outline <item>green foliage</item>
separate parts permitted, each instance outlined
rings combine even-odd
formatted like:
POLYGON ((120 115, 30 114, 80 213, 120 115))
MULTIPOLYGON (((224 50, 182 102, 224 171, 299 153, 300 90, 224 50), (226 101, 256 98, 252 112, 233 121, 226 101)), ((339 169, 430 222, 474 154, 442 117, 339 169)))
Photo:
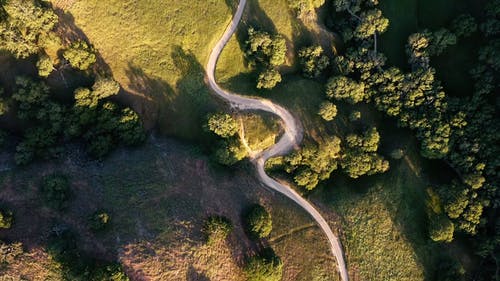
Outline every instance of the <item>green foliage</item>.
POLYGON ((63 209, 65 203, 69 200, 71 192, 70 189, 70 184, 68 178, 65 176, 57 174, 51 174, 43 177, 41 185, 41 189, 42 195, 47 205, 55 209, 63 209))
POLYGON ((274 88, 277 84, 281 82, 282 80, 281 74, 276 70, 273 68, 268 68, 259 74, 256 87, 259 89, 270 89, 274 88))
POLYGON ((38 73, 40 77, 48 77, 50 74, 54 69, 54 68, 51 58, 46 55, 41 55, 38 60, 36 65, 38 70, 38 73))
POLYGON ((16 90, 11 97, 18 103, 18 111, 17 113, 20 118, 26 120, 34 118, 36 114, 36 109, 41 108, 49 98, 49 89, 44 82, 36 82, 26 77, 16 77, 16 90))
POLYGON ((120 109, 119 106, 106 100, 110 97, 117 95, 120 88, 119 84, 114 80, 107 78, 101 78, 96 81, 91 90, 86 88, 80 88, 75 90, 75 101, 67 134, 72 137, 82 136, 88 143, 87 149, 91 155, 97 158, 101 158, 108 154, 118 142, 129 146, 141 144, 146 137, 142 123, 137 113, 129 108, 120 109))
POLYGON ((335 136, 326 139, 318 145, 307 144, 301 150, 293 153, 283 158, 286 172, 293 174, 295 182, 299 185, 309 190, 314 189, 320 181, 328 179, 333 171, 337 169, 339 158, 340 160, 341 140, 335 136))
POLYGON ((246 43, 248 47, 247 48, 247 55, 252 59, 258 62, 264 63, 266 65, 275 66, 279 66, 285 62, 286 54, 286 42, 283 36, 279 35, 272 36, 268 33, 263 31, 258 31, 251 27, 250 27, 248 31, 248 35, 249 37, 246 43))
POLYGON ((380 137, 377 130, 373 127, 365 132, 362 136, 352 134, 347 136, 346 140, 347 144, 347 147, 342 158, 341 165, 345 173, 352 178, 357 178, 363 175, 371 175, 386 172, 389 168, 389 163, 381 156, 376 153, 380 141, 380 137))
POLYGON ((268 248, 263 250, 264 253, 249 258, 244 268, 245 273, 248 281, 280 281, 282 278, 283 264, 279 257, 277 257, 271 249, 268 248))
POLYGON ((324 120, 328 121, 332 121, 337 115, 337 109, 336 105, 330 102, 323 102, 320 106, 318 113, 324 120))
POLYGON ((458 37, 467 37, 469 36, 476 31, 478 26, 474 17, 469 14, 462 14, 453 20, 451 28, 453 33, 458 37))
POLYGON ((218 241, 224 240, 229 234, 233 229, 233 226, 231 222, 228 218, 221 216, 211 216, 206 219, 202 229, 207 239, 208 243, 212 243, 218 241))
POLYGON ((238 132, 239 128, 239 125, 236 120, 229 115, 225 113, 219 112, 220 113, 209 114, 206 128, 217 135, 223 138, 227 138, 235 136, 238 132))
POLYGON ((129 281, 120 264, 107 262, 92 258, 85 254, 78 248, 79 242, 74 234, 69 229, 57 235, 53 235, 50 239, 47 248, 47 250, 52 259, 59 263, 62 269, 64 280, 81 281, 85 281, 89 280, 96 281, 129 281))
POLYGON ((259 239, 268 237, 272 230, 272 219, 270 213, 268 213, 264 207, 258 204, 254 204, 246 212, 244 216, 244 223, 247 231, 253 239, 259 239))
POLYGON ((329 66, 330 62, 328 57, 323 54, 323 50, 321 46, 308 46, 310 47, 305 47, 300 50, 298 54, 300 62, 302 66, 304 75, 310 78, 316 78, 329 66))
POLYGON ((74 68, 80 70, 87 70, 97 61, 96 52, 92 46, 83 41, 76 41, 71 44, 68 49, 64 50, 63 56, 71 65, 74 68))
POLYGON ((289 7, 296 12, 299 16, 304 13, 307 12, 311 11, 322 6, 325 2, 325 0, 287 0, 288 4, 289 7))
POLYGON ((360 24, 355 28, 354 35, 359 38, 364 39, 372 36, 376 33, 381 33, 385 32, 389 24, 389 20, 383 16, 381 11, 377 9, 373 9, 366 11, 362 12, 360 16, 361 20, 360 24))
POLYGON ((38 53, 44 47, 44 43, 53 36, 50 35, 58 19, 53 11, 39 4, 39 2, 34 0, 10 0, 1 3, 6 18, 0 22, 0 49, 5 50, 11 53, 17 58, 26 58, 33 54, 38 53))
POLYGON ((353 111, 349 114, 349 119, 352 123, 353 122, 361 120, 362 115, 360 111, 355 110, 353 111))
POLYGON ((448 30, 444 28, 442 28, 438 30, 433 32, 432 33, 431 39, 429 45, 429 54, 432 56, 436 56, 442 54, 446 48, 452 45, 455 45, 457 41, 456 35, 452 33, 448 30))
POLYGON ((329 80, 326 86, 326 95, 330 98, 338 100, 343 100, 353 104, 363 101, 365 98, 365 85, 363 82, 359 83, 354 80, 344 76, 335 76, 329 80))
POLYGON ((224 165, 229 166, 233 165, 245 158, 248 154, 246 149, 243 145, 238 139, 232 138, 221 142, 215 152, 215 158, 217 162, 224 165))
POLYGON ((442 214, 438 215, 436 214, 430 218, 429 231, 429 235, 432 240, 436 242, 451 242, 453 239, 454 230, 455 230, 453 222, 449 218, 442 214))
POLYGON ((108 213, 103 211, 97 211, 91 215, 89 219, 90 227, 91 229, 95 231, 99 231, 103 230, 107 227, 108 227, 110 221, 110 217, 108 213))
POLYGON ((11 211, 5 210, 0 209, 0 229, 7 229, 11 228, 13 221, 13 215, 11 211))

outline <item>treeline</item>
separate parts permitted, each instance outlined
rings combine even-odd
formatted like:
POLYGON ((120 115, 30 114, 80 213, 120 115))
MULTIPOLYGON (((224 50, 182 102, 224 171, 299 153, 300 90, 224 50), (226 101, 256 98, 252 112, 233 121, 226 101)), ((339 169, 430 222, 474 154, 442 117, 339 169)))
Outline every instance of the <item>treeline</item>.
POLYGON ((120 89, 120 85, 110 77, 96 74, 92 67, 96 61, 96 51, 89 43, 82 41, 75 41, 64 47, 54 31, 59 19, 52 10, 50 4, 44 1, 30 0, 10 0, 1 2, 0 17, 0 49, 15 58, 32 61, 37 58, 36 65, 39 77, 18 76, 7 85, 0 85, 0 116, 7 115, 21 126, 21 140, 16 147, 15 159, 17 164, 24 165, 34 160, 55 157, 61 154, 65 143, 72 142, 80 142, 84 143, 90 155, 96 158, 102 158, 119 144, 136 145, 144 141, 145 135, 140 118, 132 109, 120 105, 113 101, 120 89), (61 83, 67 83, 63 73, 71 67, 82 77, 89 77, 95 81, 91 88, 72 86, 77 89, 64 100, 54 94, 43 80, 54 72, 58 72, 61 78, 61 83), (49 57, 47 49, 60 49, 60 57, 49 57))

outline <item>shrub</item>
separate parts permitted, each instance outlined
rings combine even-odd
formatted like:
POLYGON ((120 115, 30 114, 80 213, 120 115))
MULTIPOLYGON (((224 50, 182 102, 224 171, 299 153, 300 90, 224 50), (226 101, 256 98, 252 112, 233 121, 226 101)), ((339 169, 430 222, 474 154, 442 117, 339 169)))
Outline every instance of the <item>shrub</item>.
POLYGON ((248 259, 247 263, 244 268, 245 273, 248 281, 280 281, 282 278, 283 264, 279 257, 277 257, 272 249, 266 247, 261 254, 252 257, 248 259))
POLYGON ((353 111, 349 116, 349 120, 353 122, 356 121, 360 120, 361 118, 361 112, 359 111, 353 111))
POLYGON ((90 220, 90 227, 92 230, 99 231, 104 229, 109 225, 110 217, 108 213, 102 211, 98 211, 91 215, 90 220))
POLYGON ((247 212, 244 217, 244 221, 246 228, 247 232, 251 235, 251 237, 255 239, 264 238, 268 236, 272 230, 272 220, 271 216, 264 207, 258 204, 255 204, 249 208, 247 212))
POLYGON ((41 190, 44 198, 47 204, 51 207, 57 209, 63 209, 65 202, 69 199, 70 195, 70 190, 69 181, 67 177, 62 175, 57 174, 53 174, 44 177, 42 181, 41 190))
POLYGON ((13 215, 11 211, 1 210, 0 211, 0 228, 7 229, 11 228, 13 221, 13 215))
POLYGON ((231 222, 228 218, 221 216, 211 216, 206 219, 202 230, 206 237, 208 243, 216 242, 217 241, 224 240, 232 230, 233 226, 231 222))

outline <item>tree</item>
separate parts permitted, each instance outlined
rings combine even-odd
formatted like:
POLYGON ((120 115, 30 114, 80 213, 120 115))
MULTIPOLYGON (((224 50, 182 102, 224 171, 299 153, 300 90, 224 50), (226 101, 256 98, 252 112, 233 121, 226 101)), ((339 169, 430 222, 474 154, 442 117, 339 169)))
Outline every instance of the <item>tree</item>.
POLYGON ((16 77, 16 89, 12 96, 13 100, 17 101, 19 105, 18 112, 18 116, 22 119, 26 120, 31 119, 36 117, 37 109, 41 107, 48 100, 49 96, 49 89, 44 82, 36 82, 26 77, 16 77))
POLYGON ((414 69, 418 68, 422 68, 426 69, 430 67, 429 63, 429 58, 428 47, 430 43, 430 34, 427 32, 420 32, 412 34, 408 37, 408 42, 406 46, 406 51, 409 58, 409 63, 412 67, 414 69))
POLYGON ((303 72, 305 76, 311 78, 315 78, 319 76, 328 66, 330 62, 328 57, 323 54, 323 50, 321 46, 310 46, 301 49, 298 54, 300 62, 303 68, 303 72))
POLYGON ((272 229, 272 220, 271 216, 264 207, 258 204, 254 204, 249 208, 244 216, 244 220, 247 232, 249 233, 252 238, 257 239, 268 237, 272 229))
POLYGON ((38 1, 32 0, 9 0, 2 4, 5 15, 5 19, 0 22, 0 49, 5 50, 11 53, 17 58, 26 58, 33 54, 38 53, 48 41, 54 39, 52 31, 58 20, 58 18, 53 11, 40 5, 38 1))
POLYGON ((57 209, 63 209, 65 202, 70 198, 70 186, 68 178, 66 176, 58 174, 51 174, 43 177, 41 185, 41 191, 44 198, 47 204, 51 207, 57 209))
POLYGON ((256 87, 259 89, 271 89, 275 87, 276 85, 282 81, 282 79, 281 75, 276 69, 272 68, 268 68, 259 74, 256 87))
POLYGON ((429 234, 431 239, 436 242, 450 242, 453 240, 453 236, 455 228, 453 222, 444 215, 442 214, 435 214, 430 217, 429 234))
POLYGON ((248 281, 281 281, 282 278, 283 264, 279 257, 277 257, 272 249, 266 247, 261 254, 249 258, 244 268, 245 273, 248 281))
POLYGON ((299 16, 306 12, 311 11, 316 8, 318 8, 322 6, 325 2, 325 0, 288 0, 288 4, 290 8, 296 12, 298 16, 299 16))
POLYGON ((96 52, 92 46, 83 41, 76 41, 71 44, 68 49, 64 50, 63 56, 70 64, 74 68, 80 70, 87 70, 97 61, 96 52))
POLYGON ((11 228, 13 221, 13 215, 11 211, 8 211, 0 209, 0 229, 7 229, 11 228))
POLYGON ((206 219, 204 224, 202 230, 206 237, 208 243, 212 243, 226 239, 226 238, 232 230, 233 226, 231 222, 228 218, 221 216, 211 216, 206 219))
POLYGON ((39 57, 39 59, 36 64, 38 71, 38 73, 40 77, 48 77, 50 74, 54 69, 52 62, 52 60, 47 55, 43 55, 39 57))
POLYGON ((278 66, 284 63, 285 61, 287 49, 286 45, 286 41, 283 36, 279 35, 272 36, 268 33, 263 31, 257 31, 251 26, 248 31, 249 38, 246 43, 247 45, 247 55, 258 62, 264 63, 266 65, 274 66, 278 66))
POLYGON ((476 31, 478 26, 477 25, 475 18, 469 14, 462 14, 453 20, 451 28, 452 32, 458 37, 467 37, 469 36, 476 31))
POLYGON ((239 129, 239 126, 236 120, 235 120, 228 114, 219 112, 214 114, 209 115, 206 128, 217 135, 223 138, 228 138, 233 136, 237 134, 239 129))
POLYGON ((360 16, 361 20, 359 24, 356 28, 354 32, 355 36, 361 39, 365 39, 372 36, 377 33, 381 33, 385 32, 389 24, 389 20, 383 16, 381 11, 377 9, 372 9, 367 11, 362 12, 360 16))
POLYGON ((111 78, 107 78, 99 77, 95 82, 93 86, 92 87, 93 96, 99 101, 107 98, 112 96, 116 96, 120 90, 120 86, 118 82, 111 78))
POLYGON ((448 30, 444 28, 442 28, 438 30, 431 33, 431 38, 429 46, 428 45, 430 55, 435 56, 442 54, 446 48, 452 45, 455 45, 457 41, 456 35, 452 33, 448 30))
POLYGON ((355 178, 364 175, 371 175, 386 172, 389 168, 389 162, 387 161, 381 156, 376 153, 380 140, 379 134, 375 127, 373 127, 364 132, 362 136, 351 134, 346 137, 347 147, 342 158, 341 165, 345 173, 347 173, 350 177, 355 178))
POLYGON ((218 149, 215 152, 215 158, 217 162, 224 165, 229 166, 233 165, 245 158, 248 154, 247 149, 240 143, 239 139, 231 138, 220 142, 218 149))
POLYGON ((327 121, 331 121, 336 117, 337 113, 337 109, 336 105, 330 102, 323 102, 320 106, 319 112, 318 113, 323 119, 327 121))
POLYGON ((364 100, 365 98, 365 84, 362 82, 359 83, 354 80, 349 78, 345 76, 335 76, 329 80, 326 86, 326 93, 328 97, 338 100, 344 100, 352 104, 355 104, 364 100))

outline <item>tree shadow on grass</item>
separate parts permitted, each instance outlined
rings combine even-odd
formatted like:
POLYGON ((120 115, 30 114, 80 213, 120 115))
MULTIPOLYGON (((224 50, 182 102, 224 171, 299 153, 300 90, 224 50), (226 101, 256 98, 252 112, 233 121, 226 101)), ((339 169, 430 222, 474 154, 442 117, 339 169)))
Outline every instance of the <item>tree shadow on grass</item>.
MULTIPOLYGON (((178 80, 175 86, 176 97, 170 104, 167 114, 169 117, 164 125, 169 128, 171 133, 186 140, 203 143, 203 136, 202 125, 208 112, 215 111, 218 107, 218 103, 214 98, 205 82, 205 70, 192 52, 183 50, 181 46, 174 46, 171 57, 175 66, 181 74, 182 78, 178 80)), ((223 104, 219 100, 219 106, 223 104)))

